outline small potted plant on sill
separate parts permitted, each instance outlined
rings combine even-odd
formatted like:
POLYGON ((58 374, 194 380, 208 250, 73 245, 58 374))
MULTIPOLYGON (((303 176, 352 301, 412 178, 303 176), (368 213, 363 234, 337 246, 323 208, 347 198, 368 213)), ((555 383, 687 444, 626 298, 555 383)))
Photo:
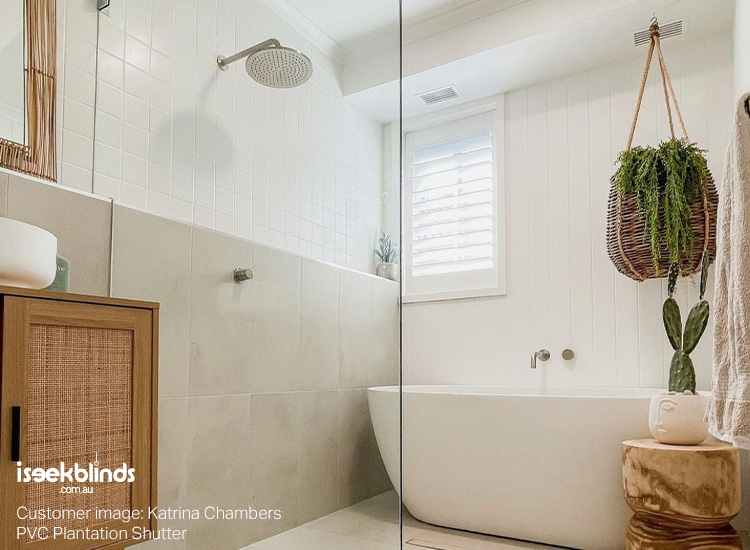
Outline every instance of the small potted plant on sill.
POLYGON ((678 264, 672 264, 669 271, 668 288, 669 296, 663 306, 663 322, 669 340, 675 352, 671 361, 669 375, 669 393, 652 396, 649 412, 649 426, 652 434, 660 443, 678 445, 700 445, 708 436, 708 426, 704 418, 708 402, 708 397, 697 393, 695 370, 690 354, 696 347, 706 329, 709 316, 709 303, 704 299, 708 269, 708 258, 704 257, 701 268, 700 293, 700 301, 690 311, 683 330, 681 314, 679 307, 673 296, 679 271, 678 264))
POLYGON ((396 262, 398 255, 397 249, 393 244, 390 236, 384 230, 379 240, 379 247, 375 250, 375 254, 379 260, 376 272, 378 276, 389 279, 397 282, 399 278, 399 267, 396 262))

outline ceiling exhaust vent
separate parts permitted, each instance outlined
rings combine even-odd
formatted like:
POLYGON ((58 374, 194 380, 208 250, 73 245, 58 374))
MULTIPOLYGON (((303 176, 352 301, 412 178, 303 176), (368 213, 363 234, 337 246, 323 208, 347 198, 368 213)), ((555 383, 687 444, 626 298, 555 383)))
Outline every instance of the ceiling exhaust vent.
POLYGON ((427 106, 457 98, 461 95, 455 86, 452 85, 447 87, 423 93, 418 95, 427 106))
MULTIPOLYGON (((683 35, 683 20, 678 20, 660 26, 659 31, 661 41, 662 40, 673 37, 683 35)), ((650 28, 647 28, 634 33, 634 45, 638 46, 650 43, 650 28)))

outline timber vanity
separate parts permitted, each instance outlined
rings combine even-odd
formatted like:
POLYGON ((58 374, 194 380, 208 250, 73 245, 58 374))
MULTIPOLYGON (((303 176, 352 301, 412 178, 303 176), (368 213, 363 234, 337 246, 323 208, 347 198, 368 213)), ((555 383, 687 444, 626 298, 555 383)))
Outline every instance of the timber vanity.
POLYGON ((72 550, 121 549, 133 544, 132 531, 156 530, 156 520, 148 518, 148 507, 156 507, 158 367, 158 304, 146 302, 0 287, 0 310, 2 318, 2 351, 0 363, 0 545, 4 550, 39 549, 72 550), (82 471, 79 479, 58 480, 62 462, 67 470, 77 464, 82 471), (143 510, 142 518, 125 522, 117 513, 126 510, 143 510), (50 519, 36 512, 49 510, 77 511, 50 519), (47 476, 44 481, 26 480, 27 467, 47 476), (108 535, 106 539, 79 538, 86 529, 108 535), (76 539, 63 538, 62 529, 76 539))
POLYGON ((625 500, 635 514, 627 529, 627 550, 681 550, 710 548, 716 550, 742 550, 740 539, 729 523, 741 510, 740 458, 738 449, 721 442, 708 442, 695 446, 666 445, 649 439, 623 442, 622 457, 625 500))

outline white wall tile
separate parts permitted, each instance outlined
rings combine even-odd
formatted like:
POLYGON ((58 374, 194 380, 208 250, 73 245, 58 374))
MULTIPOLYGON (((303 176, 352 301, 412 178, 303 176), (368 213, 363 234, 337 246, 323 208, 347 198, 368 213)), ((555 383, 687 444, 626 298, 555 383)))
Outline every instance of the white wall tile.
POLYGON ((123 151, 142 158, 147 158, 149 146, 148 132, 128 124, 123 124, 122 129, 122 149, 123 151))
POLYGON ((122 148, 122 123, 121 121, 102 112, 99 112, 96 118, 96 135, 97 141, 109 146, 116 148, 122 148))
POLYGON ((66 130, 70 130, 85 137, 93 139, 94 135, 94 109, 69 97, 65 97, 64 109, 67 115, 64 119, 63 126, 66 130))
POLYGON ((148 175, 148 164, 146 159, 142 157, 137 157, 124 152, 122 158, 122 180, 125 182, 142 187, 146 187, 148 175))
POLYGON ((125 49, 125 33, 112 22, 110 18, 105 16, 100 18, 99 49, 104 51, 123 60, 125 49))
POLYGON ((122 151, 108 146, 101 143, 97 143, 95 148, 94 165, 95 172, 114 178, 121 179, 121 161, 122 151))
POLYGON ((69 97, 87 105, 93 107, 95 103, 95 99, 96 81, 93 75, 77 69, 70 67, 66 71, 63 79, 65 88, 64 91, 66 97, 69 97))
POLYGON ((144 101, 149 101, 149 77, 147 73, 128 63, 125 64, 124 87, 124 91, 144 101))
POLYGON ((93 140, 89 137, 84 136, 69 130, 63 130, 63 139, 62 160, 67 163, 72 164, 81 168, 91 168, 93 157, 93 140))
POLYGON ((65 62, 66 68, 75 68, 92 75, 96 75, 96 61, 97 53, 96 45, 85 40, 73 34, 66 35, 65 44, 65 62))

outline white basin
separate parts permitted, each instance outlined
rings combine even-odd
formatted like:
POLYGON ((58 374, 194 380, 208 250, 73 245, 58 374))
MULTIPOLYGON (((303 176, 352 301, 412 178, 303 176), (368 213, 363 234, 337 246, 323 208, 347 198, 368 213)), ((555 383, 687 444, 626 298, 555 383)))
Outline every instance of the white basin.
POLYGON ((34 289, 41 289, 50 285, 54 280, 56 273, 57 239, 52 233, 37 227, 11 219, 0 217, 0 285, 11 286, 34 289))

